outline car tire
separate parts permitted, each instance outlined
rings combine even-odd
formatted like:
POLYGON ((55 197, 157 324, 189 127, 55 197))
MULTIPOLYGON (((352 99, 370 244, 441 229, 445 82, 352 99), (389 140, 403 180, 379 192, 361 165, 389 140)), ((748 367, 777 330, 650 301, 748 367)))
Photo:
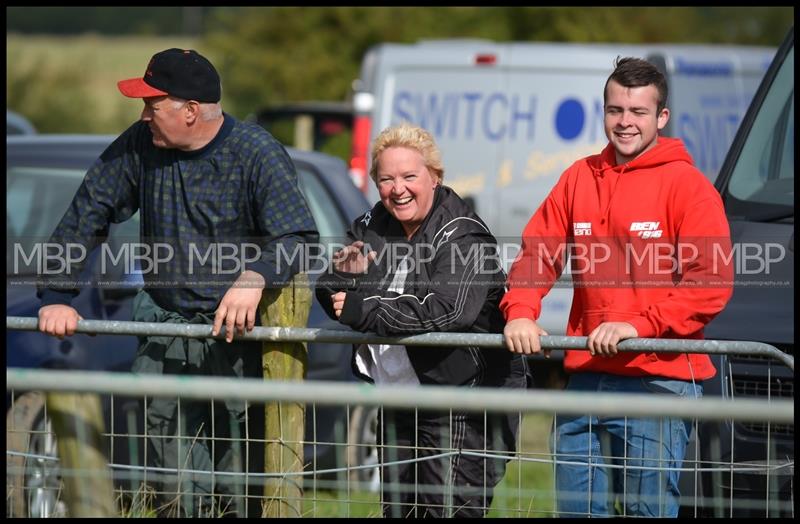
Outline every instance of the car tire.
POLYGON ((66 517, 66 504, 61 500, 62 486, 58 463, 49 457, 57 458, 56 440, 49 420, 45 416, 45 396, 39 392, 28 392, 15 399, 7 414, 6 430, 7 434, 7 450, 40 457, 17 455, 7 455, 7 516, 20 517, 66 517))
POLYGON ((351 412, 348 435, 347 458, 347 463, 350 467, 359 466, 375 466, 368 468, 353 469, 350 474, 350 481, 355 483, 362 490, 372 492, 378 492, 380 488, 380 469, 378 465, 380 461, 378 443, 378 418, 379 408, 372 406, 356 406, 351 412))

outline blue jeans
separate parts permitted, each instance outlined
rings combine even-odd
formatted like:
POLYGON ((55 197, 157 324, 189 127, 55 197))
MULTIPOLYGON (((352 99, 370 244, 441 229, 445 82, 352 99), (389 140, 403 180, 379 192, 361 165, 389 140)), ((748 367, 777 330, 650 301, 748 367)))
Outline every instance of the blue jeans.
MULTIPOLYGON (((557 463, 556 472, 557 507, 561 516, 572 517, 589 516, 612 516, 616 514, 615 504, 619 502, 619 511, 631 516, 677 517, 680 495, 678 488, 679 469, 682 465, 691 427, 690 422, 677 418, 600 417, 591 415, 569 416, 557 415, 554 420, 553 441, 557 463), (604 459, 610 455, 613 467, 604 459)), ((672 394, 683 397, 698 398, 702 396, 702 386, 691 382, 655 377, 629 377, 595 373, 578 373, 570 376, 567 390, 584 392, 672 394)))

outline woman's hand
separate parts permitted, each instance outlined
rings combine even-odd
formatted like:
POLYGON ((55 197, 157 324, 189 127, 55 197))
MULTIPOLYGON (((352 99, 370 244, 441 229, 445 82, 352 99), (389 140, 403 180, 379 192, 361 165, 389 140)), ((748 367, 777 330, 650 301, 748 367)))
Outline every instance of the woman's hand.
POLYGON ((351 245, 347 246, 336 252, 333 256, 334 267, 337 271, 349 273, 366 273, 369 263, 373 261, 377 256, 377 252, 371 251, 366 257, 361 253, 365 244, 361 241, 354 241, 351 245))
POLYGON ((333 309, 337 318, 341 316, 344 305, 346 298, 346 292, 337 292, 331 296, 333 305, 333 309))

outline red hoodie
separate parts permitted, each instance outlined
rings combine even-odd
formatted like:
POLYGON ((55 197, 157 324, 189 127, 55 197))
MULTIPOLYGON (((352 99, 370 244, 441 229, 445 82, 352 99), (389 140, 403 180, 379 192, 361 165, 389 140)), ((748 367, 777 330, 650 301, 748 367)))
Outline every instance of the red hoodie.
MULTIPOLYGON (((680 139, 659 137, 656 146, 626 164, 616 165, 613 144, 609 144, 601 154, 581 159, 568 168, 524 229, 522 251, 509 272, 508 291, 499 305, 507 321, 519 318, 539 319, 541 301, 563 270, 565 248, 569 253, 575 291, 566 335, 586 336, 602 322, 621 321, 632 323, 641 338, 703 338, 702 328, 722 310, 732 294, 733 278, 729 228, 719 194, 694 164, 680 139)), ((619 353, 613 357, 592 357, 588 351, 567 350, 564 365, 567 372, 600 372, 631 376, 657 376, 687 380, 712 378, 716 371, 707 354, 619 353)))

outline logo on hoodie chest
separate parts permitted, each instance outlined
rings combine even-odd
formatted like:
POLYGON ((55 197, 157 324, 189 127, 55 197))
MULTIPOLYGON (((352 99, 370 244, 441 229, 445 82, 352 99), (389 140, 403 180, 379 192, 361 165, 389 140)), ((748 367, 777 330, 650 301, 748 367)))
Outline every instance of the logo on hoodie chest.
POLYGON ((591 222, 573 222, 573 232, 574 236, 588 236, 592 235, 592 227, 591 222))
POLYGON ((632 222, 630 228, 630 233, 636 233, 636 236, 644 239, 651 238, 660 238, 663 232, 661 228, 659 230, 660 222, 646 221, 644 222, 632 222))

